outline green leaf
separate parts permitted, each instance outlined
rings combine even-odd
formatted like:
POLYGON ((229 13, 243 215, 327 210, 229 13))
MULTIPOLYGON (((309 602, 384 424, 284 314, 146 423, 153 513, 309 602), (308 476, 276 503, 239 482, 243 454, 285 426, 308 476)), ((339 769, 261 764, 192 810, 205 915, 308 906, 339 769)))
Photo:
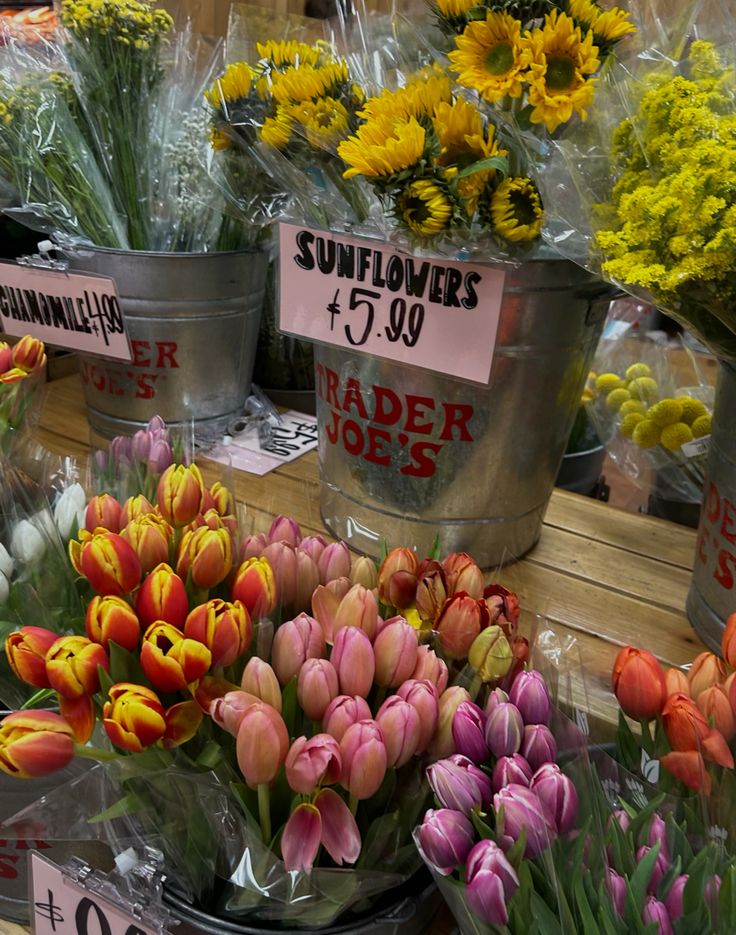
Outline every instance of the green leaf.
POLYGON ((133 793, 129 793, 113 805, 87 820, 91 824, 95 824, 133 814, 140 810, 142 803, 138 796, 133 793))
POLYGON ((634 904, 639 907, 643 907, 647 893, 647 889, 660 849, 660 845, 658 841, 651 849, 639 862, 634 872, 629 881, 629 894, 633 899, 634 904))
POLYGON ((379 562, 379 568, 387 556, 389 551, 388 548, 387 541, 382 538, 380 543, 379 562))
POLYGON ((109 672, 101 666, 98 666, 98 674, 100 685, 100 693, 104 696, 108 696, 110 690, 115 683, 109 672))
POLYGON ((575 905, 577 910, 577 915, 583 925, 583 930, 585 934, 598 935, 599 928, 593 915, 588 898, 585 891, 585 887, 582 873, 573 874, 575 879, 574 888, 575 905))
POLYGON ((433 540, 432 546, 429 554, 429 558, 433 560, 439 561, 440 557, 440 533, 441 532, 437 531, 433 540))
POLYGON ((395 851, 395 842, 400 823, 399 813, 395 811, 384 815, 372 822, 367 835, 364 840, 360 856, 355 868, 370 869, 379 869, 386 850, 395 851))
POLYGON ((300 711, 297 698, 297 680, 295 675, 282 690, 282 716, 287 728, 288 734, 290 739, 295 736, 296 722, 297 716, 300 711))
POLYGON ((124 682, 149 686, 150 684, 140 664, 138 656, 111 640, 108 645, 108 652, 110 663, 110 675, 113 684, 124 682))
POLYGON ((38 706, 49 699, 55 697, 56 694, 54 690, 49 688, 40 689, 21 705, 21 710, 24 710, 38 706))
POLYGON ((543 899, 534 891, 530 895, 530 905, 537 923, 540 935, 564 935, 573 931, 568 929, 564 932, 555 912, 553 912, 543 899))
POLYGON ((736 865, 732 862, 723 874, 718 903, 719 926, 718 930, 721 935, 731 935, 736 929, 736 865))
POLYGON ((459 171, 456 177, 459 180, 465 178, 482 171, 494 169, 504 175, 508 174, 508 158, 501 156, 491 156, 474 163, 459 171))
MULTIPOLYGON (((481 817, 475 809, 471 811, 470 819, 481 839, 490 839, 495 841, 495 832, 481 817)), ((510 863, 514 864, 513 859, 510 863)))

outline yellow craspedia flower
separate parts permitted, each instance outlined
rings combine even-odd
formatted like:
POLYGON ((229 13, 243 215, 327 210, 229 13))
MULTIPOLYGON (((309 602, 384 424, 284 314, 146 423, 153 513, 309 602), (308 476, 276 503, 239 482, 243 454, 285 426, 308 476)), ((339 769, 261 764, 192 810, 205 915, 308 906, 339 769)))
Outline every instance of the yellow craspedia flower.
POLYGON ((636 362, 627 367, 625 374, 626 379, 630 381, 640 377, 651 376, 651 368, 646 364, 642 362, 636 362))
POLYGON ((702 401, 688 396, 681 396, 676 398, 682 407, 682 421, 691 426, 696 419, 708 413, 706 406, 702 401))
POLYGON ((712 415, 707 414, 697 417, 693 422, 691 428, 693 437, 698 438, 710 435, 712 430, 712 415))
POLYGON ((437 11, 441 16, 449 18, 458 18, 463 16, 478 4, 478 0, 436 0, 436 7, 437 11))
POLYGON ((693 440, 693 433, 690 427, 681 421, 662 428, 660 443, 666 448, 673 451, 679 451, 682 445, 693 440))
POLYGON ((606 395, 606 406, 611 412, 618 412, 622 404, 631 398, 629 391, 626 389, 621 387, 613 390, 606 395))
POLYGON ((652 377, 639 377, 629 382, 628 389, 633 398, 646 401, 650 401, 656 397, 658 390, 657 382, 652 377))
POLYGON ((645 417, 641 412, 631 412, 623 416, 621 420, 619 428, 622 435, 627 438, 631 438, 636 425, 643 421, 645 417))
POLYGON ((256 46, 260 59, 266 59, 276 67, 308 64, 313 66, 318 64, 323 54, 322 50, 317 46, 312 46, 293 40, 269 40, 264 43, 257 42, 256 46))
POLYGON ((632 433, 632 439, 640 448, 654 448, 659 442, 661 431, 659 427, 652 421, 648 419, 644 419, 636 424, 632 433))
POLYGON ((550 134, 577 113, 585 120, 594 92, 593 79, 589 77, 599 68, 598 48, 594 45, 592 31, 583 38, 580 27, 566 14, 554 10, 546 15, 543 28, 534 28, 522 41, 523 48, 521 58, 522 66, 529 69, 527 76, 529 101, 533 108, 530 118, 532 123, 544 123, 550 134))
POLYGON ((452 219, 453 207, 451 200, 438 184, 430 180, 418 180, 411 183, 403 192, 398 195, 396 201, 398 216, 414 233, 421 237, 435 237, 448 227, 452 219))
POLYGON ((523 89, 522 76, 524 65, 522 60, 521 23, 507 13, 489 11, 485 19, 468 23, 463 33, 455 38, 456 49, 449 53, 450 69, 458 75, 457 80, 459 84, 477 91, 485 100, 494 103, 506 97, 520 97, 523 89))
POLYGON ((629 414, 636 413, 643 414, 646 410, 646 406, 641 400, 629 399, 622 403, 619 412, 622 417, 629 414))
POLYGON ((394 125, 389 121, 371 121, 361 126, 355 134, 339 144, 337 153, 349 167, 342 175, 347 179, 360 175, 372 178, 389 176, 415 165, 423 155, 425 143, 425 130, 414 117, 404 122, 394 125))
POLYGON ((529 178, 506 178, 491 195, 490 211, 494 229, 502 237, 511 242, 530 242, 540 235, 543 218, 543 209, 540 195, 536 186, 529 178))
POLYGON ((623 382, 617 374, 608 372, 608 373, 601 374, 596 378, 595 385, 596 389, 601 393, 607 393, 622 386, 623 382))
POLYGON ((216 79, 211 88, 205 92, 205 97, 212 107, 218 109, 225 103, 231 103, 245 98, 249 95, 252 84, 252 70, 245 61, 228 64, 223 75, 216 79))
POLYGON ((670 398, 665 398, 652 405, 647 412, 647 418, 652 419, 656 424, 662 428, 682 421, 682 406, 677 400, 670 398))

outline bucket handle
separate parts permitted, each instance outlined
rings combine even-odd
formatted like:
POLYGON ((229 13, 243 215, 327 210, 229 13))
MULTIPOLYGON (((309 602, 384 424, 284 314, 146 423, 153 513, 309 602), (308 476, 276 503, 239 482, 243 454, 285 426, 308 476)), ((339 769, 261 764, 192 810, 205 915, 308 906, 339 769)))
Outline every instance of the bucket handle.
POLYGON ((416 914, 417 909, 415 900, 411 897, 407 897, 397 906, 384 915, 376 919, 376 924, 384 924, 403 925, 408 923, 413 919, 416 914))

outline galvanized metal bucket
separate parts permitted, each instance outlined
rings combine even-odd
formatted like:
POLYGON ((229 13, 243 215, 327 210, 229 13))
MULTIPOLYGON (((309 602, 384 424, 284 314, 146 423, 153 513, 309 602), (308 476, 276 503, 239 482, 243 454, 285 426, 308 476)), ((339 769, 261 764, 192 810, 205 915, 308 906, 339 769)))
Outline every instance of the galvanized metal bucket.
POLYGON ((324 346, 316 347, 317 400, 322 518, 330 530, 357 550, 377 557, 382 544, 414 546, 425 555, 438 534, 442 551, 467 550, 485 568, 518 559, 536 543, 577 409, 592 355, 599 339, 612 290, 568 260, 540 260, 508 270, 490 382, 486 388, 415 368, 324 346))
POLYGON ((105 437, 134 433, 158 413, 169 425, 194 424, 196 430, 206 424, 213 432, 222 429, 242 410, 251 383, 268 262, 267 254, 259 251, 200 254, 150 253, 87 248, 71 259, 70 268, 112 277, 116 281, 133 353, 132 362, 120 363, 93 356, 80 356, 82 380, 90 425, 94 432, 105 437))
POLYGON ((721 362, 717 382, 709 457, 699 524, 693 577, 687 600, 687 614, 692 625, 703 641, 715 651, 720 651, 721 639, 727 617, 736 611, 736 431, 734 425, 734 414, 736 410, 736 364, 721 362))

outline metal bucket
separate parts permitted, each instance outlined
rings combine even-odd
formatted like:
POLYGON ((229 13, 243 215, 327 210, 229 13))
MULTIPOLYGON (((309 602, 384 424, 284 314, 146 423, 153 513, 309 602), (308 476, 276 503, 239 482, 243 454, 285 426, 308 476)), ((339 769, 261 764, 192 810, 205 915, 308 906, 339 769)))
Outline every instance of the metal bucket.
POLYGON ((70 268, 112 277, 117 284, 133 355, 129 364, 81 354, 81 373, 90 426, 95 433, 107 437, 136 432, 158 413, 169 425, 207 423, 207 428, 218 431, 242 411, 251 383, 268 262, 267 254, 257 251, 203 254, 173 254, 120 251, 97 248, 71 258, 70 268))
POLYGON ((697 542, 693 577, 687 600, 687 614, 692 625, 703 641, 715 651, 720 651, 721 639, 727 617, 736 610, 736 432, 734 428, 734 414, 736 410, 736 365, 721 362, 717 381, 710 449, 697 542))
POLYGON ((576 265, 562 259, 529 262, 507 273, 490 384, 485 388, 422 370, 325 346, 316 347, 317 407, 322 485, 321 514, 327 527, 357 550, 377 557, 382 544, 414 546, 426 555, 438 533, 441 551, 467 550, 485 568, 519 558, 533 546, 540 534, 542 521, 578 407, 583 385, 605 318, 612 290, 576 265))

